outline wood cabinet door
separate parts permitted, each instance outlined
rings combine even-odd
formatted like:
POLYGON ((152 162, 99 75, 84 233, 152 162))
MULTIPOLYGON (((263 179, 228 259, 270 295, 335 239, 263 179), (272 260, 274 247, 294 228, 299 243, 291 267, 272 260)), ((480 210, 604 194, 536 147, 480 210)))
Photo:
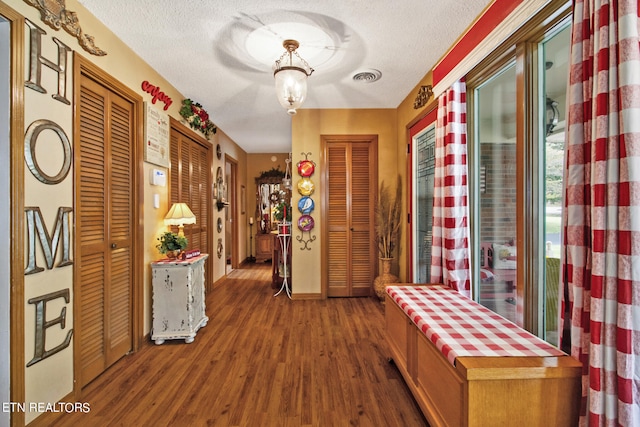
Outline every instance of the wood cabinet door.
POLYGON ((134 255, 131 234, 135 224, 133 195, 134 123, 133 104, 100 84, 83 75, 80 82, 79 127, 78 157, 76 174, 77 198, 76 238, 78 251, 77 258, 79 277, 78 293, 75 297, 79 299, 79 326, 77 334, 80 344, 80 386, 84 386, 132 349, 133 332, 132 328, 133 272, 134 255))
POLYGON ((377 187, 377 135, 356 135, 354 136, 323 136, 324 162, 325 173, 322 187, 324 190, 323 217, 326 243, 326 254, 325 271, 327 296, 336 297, 369 296, 377 268, 377 248, 375 244, 374 211, 376 203, 377 187))
POLYGON ((273 257, 273 247, 274 235, 270 233, 265 234, 261 233, 257 233, 255 237, 256 247, 256 261, 261 262, 273 257))

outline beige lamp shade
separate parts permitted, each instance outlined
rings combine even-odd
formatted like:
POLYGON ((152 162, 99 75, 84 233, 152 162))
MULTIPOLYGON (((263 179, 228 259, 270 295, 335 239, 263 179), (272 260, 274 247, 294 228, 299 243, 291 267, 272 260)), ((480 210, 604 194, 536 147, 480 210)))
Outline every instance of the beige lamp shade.
POLYGON ((196 224, 196 217, 186 203, 174 203, 170 210, 165 217, 164 221, 165 225, 177 225, 179 228, 179 235, 184 235, 184 224, 196 224))

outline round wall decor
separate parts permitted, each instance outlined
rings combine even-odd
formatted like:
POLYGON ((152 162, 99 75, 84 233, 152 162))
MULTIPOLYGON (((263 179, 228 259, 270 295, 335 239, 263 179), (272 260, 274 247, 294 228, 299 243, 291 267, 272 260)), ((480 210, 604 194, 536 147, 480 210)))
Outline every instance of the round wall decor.
POLYGON ((301 160, 297 165, 298 172, 300 176, 305 177, 309 177, 314 173, 315 169, 315 164, 313 161, 309 160, 301 160))
POLYGON ((219 259, 222 258, 223 252, 223 247, 222 238, 219 238, 217 244, 217 256, 219 259))
POLYGON ((315 206, 314 202, 312 198, 308 196, 304 196, 299 200, 298 204, 298 208, 301 214, 309 214, 313 211, 315 206))
POLYGON ((309 196, 314 192, 315 188, 315 186, 311 179, 305 177, 298 181, 297 187, 300 194, 304 196, 309 196))
POLYGON ((313 218, 309 215, 303 215, 299 218, 298 223, 298 228, 302 231, 309 231, 314 228, 315 223, 313 218))

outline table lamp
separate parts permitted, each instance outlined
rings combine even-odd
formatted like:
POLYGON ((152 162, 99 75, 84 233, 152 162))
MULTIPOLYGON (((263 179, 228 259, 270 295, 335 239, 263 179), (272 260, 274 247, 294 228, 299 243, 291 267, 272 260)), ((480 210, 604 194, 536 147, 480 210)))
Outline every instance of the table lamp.
POLYGON ((178 236, 184 236, 184 224, 195 224, 197 219, 186 203, 174 203, 169 211, 165 217, 164 221, 165 225, 178 225, 178 236))

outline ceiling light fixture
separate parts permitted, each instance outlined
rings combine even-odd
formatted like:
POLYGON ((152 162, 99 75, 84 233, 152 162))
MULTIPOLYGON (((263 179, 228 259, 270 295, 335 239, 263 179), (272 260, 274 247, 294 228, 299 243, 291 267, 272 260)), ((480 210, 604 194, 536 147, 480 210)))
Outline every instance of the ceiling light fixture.
POLYGON ((300 57, 296 51, 299 46, 299 41, 288 39, 283 42, 285 51, 279 59, 275 61, 274 70, 274 75, 276 87, 276 92, 280 103, 287 111, 291 115, 296 115, 296 109, 300 107, 306 98, 307 90, 307 78, 314 71, 305 60, 300 57))

